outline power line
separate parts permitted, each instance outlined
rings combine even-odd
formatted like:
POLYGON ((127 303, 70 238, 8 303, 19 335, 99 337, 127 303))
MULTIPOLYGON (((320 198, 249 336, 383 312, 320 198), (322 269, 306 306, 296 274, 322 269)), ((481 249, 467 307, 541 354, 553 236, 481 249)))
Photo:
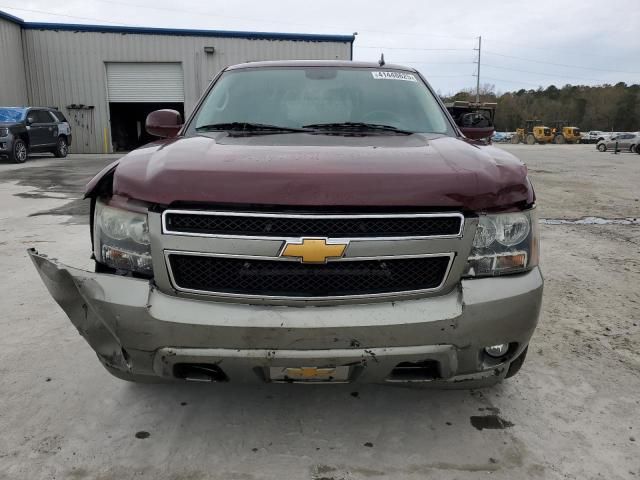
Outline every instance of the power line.
MULTIPOLYGON (((529 50, 536 50, 543 51, 549 53, 549 47, 534 47, 529 44, 525 44, 509 42, 497 41, 491 40, 489 37, 489 43, 496 43, 500 45, 507 46, 510 48, 516 47, 520 47, 529 50)), ((589 52, 589 56, 602 58, 610 60, 613 58, 612 55, 600 55, 589 52)), ((565 51, 571 51, 578 47, 567 45, 563 45, 565 51)))
POLYGON ((570 79, 583 80, 599 82, 604 83, 608 83, 605 81, 600 79, 586 78, 582 77, 578 77, 571 75, 562 75, 548 74, 540 72, 535 72, 531 71, 498 66, 489 64, 483 64, 487 67, 499 69, 531 74, 548 77, 552 77, 570 79))
POLYGON ((399 60, 395 61, 394 59, 393 63, 399 63, 418 64, 441 65, 472 65, 475 63, 470 61, 464 62, 430 62, 426 61, 404 60, 399 60))
MULTIPOLYGON (((315 28, 322 27, 340 30, 347 30, 353 27, 338 26, 334 25, 319 25, 315 23, 294 22, 261 18, 256 18, 236 16, 222 15, 201 11, 186 10, 183 8, 162 7, 153 5, 143 5, 114 0, 94 0, 102 3, 122 5, 132 7, 176 12, 184 14, 193 14, 204 15, 214 17, 256 22, 263 24, 268 23, 284 24, 291 25, 306 26, 315 28)), ((464 37, 458 36, 423 33, 418 33, 378 30, 365 29, 359 29, 359 31, 365 32, 389 34, 397 35, 424 36, 440 38, 449 38, 454 39, 467 40, 474 37, 464 37)))
POLYGON ((496 82, 502 82, 516 84, 523 85, 521 84, 532 85, 538 87, 542 85, 529 82, 517 80, 511 80, 500 78, 499 78, 484 76, 483 78, 485 79, 492 80, 496 82))
MULTIPOLYGON (((230 19, 260 23, 261 24, 268 23, 303 26, 316 28, 321 27, 337 30, 349 30, 354 27, 350 27, 333 25, 320 25, 316 23, 309 23, 285 21, 273 19, 257 18, 237 16, 223 15, 200 10, 196 11, 182 8, 160 7, 162 6, 136 4, 128 2, 113 0, 93 0, 95 1, 107 4, 121 5, 129 7, 171 12, 185 14, 194 14, 225 19, 230 19)), ((443 38, 462 40, 468 40, 474 37, 466 37, 450 35, 444 35, 420 32, 418 33, 369 29, 358 29, 362 32, 377 33, 383 34, 443 38)), ((12 8, 19 10, 73 18, 78 18, 109 23, 119 23, 116 22, 94 18, 73 16, 37 10, 33 10, 21 9, 13 7, 1 7, 4 8, 12 8)))
POLYGON ((63 14, 40 10, 32 9, 19 8, 17 7, 0 5, 0 8, 27 12, 44 14, 54 16, 58 16, 62 17, 79 19, 83 20, 87 20, 126 26, 135 26, 121 22, 115 22, 107 20, 91 17, 87 17, 72 15, 63 14))
POLYGON ((385 47, 381 46, 359 45, 354 45, 354 48, 374 49, 385 50, 395 50, 430 51, 436 51, 440 52, 449 51, 473 51, 469 48, 430 48, 408 47, 385 47))
POLYGON ((605 69, 566 64, 543 61, 522 57, 510 55, 489 51, 483 52, 486 54, 508 58, 518 59, 533 63, 545 64, 549 65, 580 69, 597 71, 601 71, 611 73, 640 74, 640 72, 622 71, 613 70, 609 69, 605 69))
POLYGON ((430 75, 426 75, 427 80, 429 80, 431 78, 462 78, 466 77, 464 75, 444 74, 441 75, 437 74, 433 75, 429 74, 430 75))

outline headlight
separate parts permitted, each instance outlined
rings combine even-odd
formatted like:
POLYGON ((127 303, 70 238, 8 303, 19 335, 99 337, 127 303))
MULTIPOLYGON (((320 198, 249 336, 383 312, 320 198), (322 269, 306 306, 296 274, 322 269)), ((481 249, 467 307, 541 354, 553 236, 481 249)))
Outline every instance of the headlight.
POLYGON ((465 273, 467 277, 489 276, 523 272, 537 266, 539 254, 539 241, 536 209, 521 212, 480 216, 478 225, 465 273))
POLYGON ((94 253, 97 260, 102 263, 117 270, 139 273, 149 275, 153 275, 147 214, 122 209, 109 206, 99 200, 95 204, 94 223, 94 253))
POLYGON ((10 129, 2 127, 4 128, 0 128, 0 137, 4 137, 8 136, 9 132, 9 130, 10 129))

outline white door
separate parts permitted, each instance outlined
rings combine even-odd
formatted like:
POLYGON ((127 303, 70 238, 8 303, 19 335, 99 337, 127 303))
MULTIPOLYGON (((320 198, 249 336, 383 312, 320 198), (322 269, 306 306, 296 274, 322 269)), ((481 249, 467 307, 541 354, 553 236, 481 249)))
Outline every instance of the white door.
POLYGON ((155 103, 184 102, 184 77, 181 63, 152 63, 142 62, 112 63, 106 63, 108 98, 108 102, 137 103, 155 103))

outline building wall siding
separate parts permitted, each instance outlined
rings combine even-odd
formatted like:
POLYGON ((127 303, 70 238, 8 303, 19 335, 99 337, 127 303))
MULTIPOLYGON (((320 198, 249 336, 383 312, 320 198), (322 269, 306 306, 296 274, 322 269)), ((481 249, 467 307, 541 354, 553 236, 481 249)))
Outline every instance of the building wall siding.
POLYGON ((22 31, 20 25, 0 17, 0 106, 22 106, 28 104, 25 69, 23 56, 22 35, 22 31))
POLYGON ((23 37, 29 96, 32 104, 57 106, 67 115, 72 125, 74 137, 72 153, 103 153, 111 150, 111 140, 105 62, 181 62, 184 71, 185 114, 189 114, 213 77, 223 68, 229 65, 257 60, 320 59, 350 59, 352 45, 347 42, 325 42, 161 35, 24 29, 23 37), (94 107, 89 109, 67 109, 72 104, 94 107), (204 53, 204 46, 214 46, 215 54, 204 53))

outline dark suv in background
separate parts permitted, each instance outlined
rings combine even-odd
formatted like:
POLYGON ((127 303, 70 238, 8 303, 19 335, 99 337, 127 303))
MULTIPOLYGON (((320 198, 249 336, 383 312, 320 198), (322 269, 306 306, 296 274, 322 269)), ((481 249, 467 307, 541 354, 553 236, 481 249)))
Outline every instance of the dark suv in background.
POLYGON ((26 161, 29 152, 51 152, 58 158, 66 157, 72 138, 70 125, 62 113, 55 108, 39 107, 0 107, 0 156, 5 155, 13 162, 22 163, 26 161))

